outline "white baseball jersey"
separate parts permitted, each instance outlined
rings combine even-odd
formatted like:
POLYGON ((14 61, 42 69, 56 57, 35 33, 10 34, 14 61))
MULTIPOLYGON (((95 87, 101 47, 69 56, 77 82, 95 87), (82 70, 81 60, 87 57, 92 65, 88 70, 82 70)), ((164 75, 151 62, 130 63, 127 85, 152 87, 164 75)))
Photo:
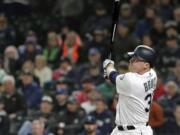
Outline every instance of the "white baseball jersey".
POLYGON ((131 125, 147 123, 149 118, 149 114, 151 102, 153 97, 153 93, 156 87, 157 79, 157 77, 155 72, 152 68, 151 70, 147 72, 142 75, 135 73, 130 72, 125 74, 121 74, 116 77, 116 86, 117 92, 119 95, 118 103, 116 107, 116 119, 115 121, 116 125, 131 125))

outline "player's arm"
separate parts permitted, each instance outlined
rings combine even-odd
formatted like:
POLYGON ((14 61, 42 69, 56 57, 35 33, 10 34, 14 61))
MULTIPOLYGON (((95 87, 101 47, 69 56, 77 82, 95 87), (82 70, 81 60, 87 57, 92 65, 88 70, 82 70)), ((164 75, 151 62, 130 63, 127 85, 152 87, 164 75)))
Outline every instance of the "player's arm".
POLYGON ((114 67, 114 61, 110 60, 111 59, 106 59, 103 63, 104 73, 104 77, 109 79, 111 82, 115 84, 116 80, 116 79, 119 74, 114 67))

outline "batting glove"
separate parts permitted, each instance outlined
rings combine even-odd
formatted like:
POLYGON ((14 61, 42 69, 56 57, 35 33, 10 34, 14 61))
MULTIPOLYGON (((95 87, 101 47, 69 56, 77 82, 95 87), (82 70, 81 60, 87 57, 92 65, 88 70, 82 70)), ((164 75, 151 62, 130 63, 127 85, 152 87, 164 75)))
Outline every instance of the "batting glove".
POLYGON ((114 61, 110 60, 111 59, 106 59, 103 63, 104 74, 104 78, 107 79, 108 79, 107 67, 109 64, 113 64, 114 66, 114 61))

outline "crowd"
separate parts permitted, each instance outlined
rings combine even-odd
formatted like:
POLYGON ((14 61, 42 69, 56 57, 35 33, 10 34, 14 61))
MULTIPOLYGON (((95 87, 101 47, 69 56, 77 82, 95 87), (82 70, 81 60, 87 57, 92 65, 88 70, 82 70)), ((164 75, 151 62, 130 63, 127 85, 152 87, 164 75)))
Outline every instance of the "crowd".
POLYGON ((151 108, 149 123, 153 129, 155 135, 180 135, 180 8, 178 0, 124 0, 121 5, 118 25, 115 37, 114 46, 110 45, 111 19, 112 1, 97 0, 58 0, 54 1, 48 0, 39 1, 25 0, 1 0, 0 3, 0 135, 109 135, 115 125, 114 123, 115 109, 118 97, 116 94, 115 86, 103 77, 102 61, 108 56, 110 48, 112 49, 112 57, 116 64, 116 69, 121 73, 128 72, 128 60, 127 51, 132 51, 137 45, 142 44, 152 47, 157 51, 157 57, 155 67, 158 77, 158 81, 151 108))

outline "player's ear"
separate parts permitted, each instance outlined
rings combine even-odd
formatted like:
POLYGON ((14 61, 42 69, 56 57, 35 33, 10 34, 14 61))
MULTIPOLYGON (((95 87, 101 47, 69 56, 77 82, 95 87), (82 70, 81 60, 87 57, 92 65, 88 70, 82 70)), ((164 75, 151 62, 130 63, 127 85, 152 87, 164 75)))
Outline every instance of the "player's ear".
POLYGON ((144 66, 145 70, 146 69, 150 68, 150 64, 149 63, 145 63, 144 66))

